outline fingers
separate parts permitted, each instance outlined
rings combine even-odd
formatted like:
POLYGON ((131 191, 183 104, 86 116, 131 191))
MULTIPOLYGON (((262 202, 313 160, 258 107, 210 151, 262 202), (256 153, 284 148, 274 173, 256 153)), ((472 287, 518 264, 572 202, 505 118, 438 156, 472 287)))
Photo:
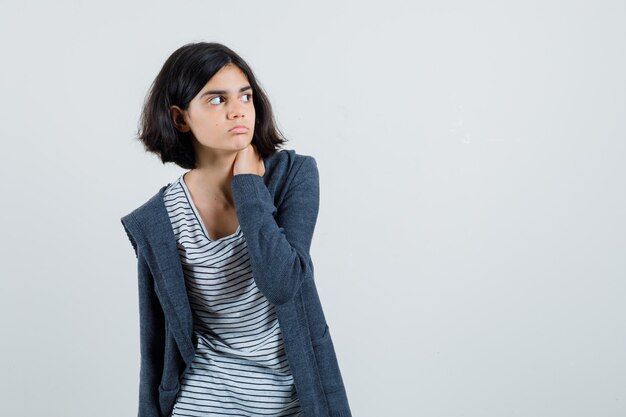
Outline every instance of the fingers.
POLYGON ((263 176, 265 172, 264 162, 257 149, 255 144, 251 143, 245 148, 239 151, 236 156, 233 165, 233 175, 236 175, 244 173, 254 173, 258 175, 263 176))

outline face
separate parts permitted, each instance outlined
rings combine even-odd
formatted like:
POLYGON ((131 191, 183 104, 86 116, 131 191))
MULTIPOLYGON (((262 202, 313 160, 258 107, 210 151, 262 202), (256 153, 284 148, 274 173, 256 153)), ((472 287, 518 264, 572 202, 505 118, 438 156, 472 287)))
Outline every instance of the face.
POLYGON ((171 106, 172 117, 177 128, 183 132, 192 132, 195 147, 197 151, 230 154, 243 149, 251 143, 254 134, 255 118, 255 110, 252 98, 253 91, 244 73, 236 66, 231 63, 221 68, 206 84, 192 100, 187 110, 182 110, 177 106, 171 106))

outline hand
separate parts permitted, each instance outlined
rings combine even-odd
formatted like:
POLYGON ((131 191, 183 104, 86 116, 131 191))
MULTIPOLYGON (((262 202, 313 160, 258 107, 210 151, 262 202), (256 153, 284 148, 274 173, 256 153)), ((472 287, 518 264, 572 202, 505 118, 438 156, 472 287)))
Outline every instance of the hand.
POLYGON ((247 147, 237 153, 233 165, 233 175, 252 173, 263 177, 265 172, 265 168, 263 160, 258 153, 255 146, 251 142, 247 147))

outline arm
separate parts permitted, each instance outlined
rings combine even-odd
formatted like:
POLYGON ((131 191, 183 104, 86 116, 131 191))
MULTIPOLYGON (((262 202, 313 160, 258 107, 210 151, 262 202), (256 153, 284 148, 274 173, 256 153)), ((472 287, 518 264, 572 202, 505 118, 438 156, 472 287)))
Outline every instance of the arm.
POLYGON ((163 369, 165 340, 165 321, 163 312, 155 289, 153 276, 140 248, 126 224, 126 219, 122 217, 121 221, 134 250, 137 260, 140 334, 140 373, 138 411, 138 417, 161 417, 159 401, 159 387, 163 369))
POLYGON ((139 388, 138 417, 161 417, 159 401, 159 385, 163 369, 165 334, 164 336, 165 323, 164 316, 155 290, 153 277, 148 265, 123 219, 122 223, 134 250, 137 260, 140 329, 140 377, 139 388))
POLYGON ((140 329, 140 373, 139 396, 139 417, 160 417, 159 394, 159 386, 163 369, 165 335, 164 334, 165 325, 164 316, 154 288, 154 280, 145 260, 140 253, 138 259, 138 278, 140 329))
POLYGON ((315 159, 308 155, 301 164, 289 187, 280 206, 276 209, 269 191, 263 181, 263 177, 255 174, 235 174, 232 179, 232 186, 238 219, 246 239, 255 281, 258 287, 272 304, 281 304, 290 300, 298 290, 304 280, 313 278, 313 267, 309 252, 319 209, 319 174, 315 159))

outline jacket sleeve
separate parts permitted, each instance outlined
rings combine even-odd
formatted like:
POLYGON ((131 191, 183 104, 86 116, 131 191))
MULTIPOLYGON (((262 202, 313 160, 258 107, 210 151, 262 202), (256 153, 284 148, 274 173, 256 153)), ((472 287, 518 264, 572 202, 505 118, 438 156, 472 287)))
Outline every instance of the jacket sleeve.
POLYGON ((274 206, 272 196, 263 181, 263 177, 255 174, 240 174, 233 176, 231 184, 239 223, 246 240, 256 285, 264 294, 270 303, 277 305, 289 301, 295 294, 306 279, 313 279, 313 266, 309 252, 319 210, 319 174, 316 161, 312 156, 306 155, 297 170, 278 208, 274 206))
POLYGON ((164 315, 154 287, 154 280, 147 263, 139 251, 138 262, 138 282, 139 304, 140 338, 140 372, 138 417, 161 417, 159 401, 159 386, 163 370, 165 335, 165 324, 164 315))
POLYGON ((138 417, 161 417, 159 401, 159 386, 163 368, 165 336, 164 334, 165 324, 164 316, 155 289, 153 276, 141 251, 123 219, 122 223, 134 250, 137 260, 139 307, 140 341, 140 375, 139 388, 138 417))

